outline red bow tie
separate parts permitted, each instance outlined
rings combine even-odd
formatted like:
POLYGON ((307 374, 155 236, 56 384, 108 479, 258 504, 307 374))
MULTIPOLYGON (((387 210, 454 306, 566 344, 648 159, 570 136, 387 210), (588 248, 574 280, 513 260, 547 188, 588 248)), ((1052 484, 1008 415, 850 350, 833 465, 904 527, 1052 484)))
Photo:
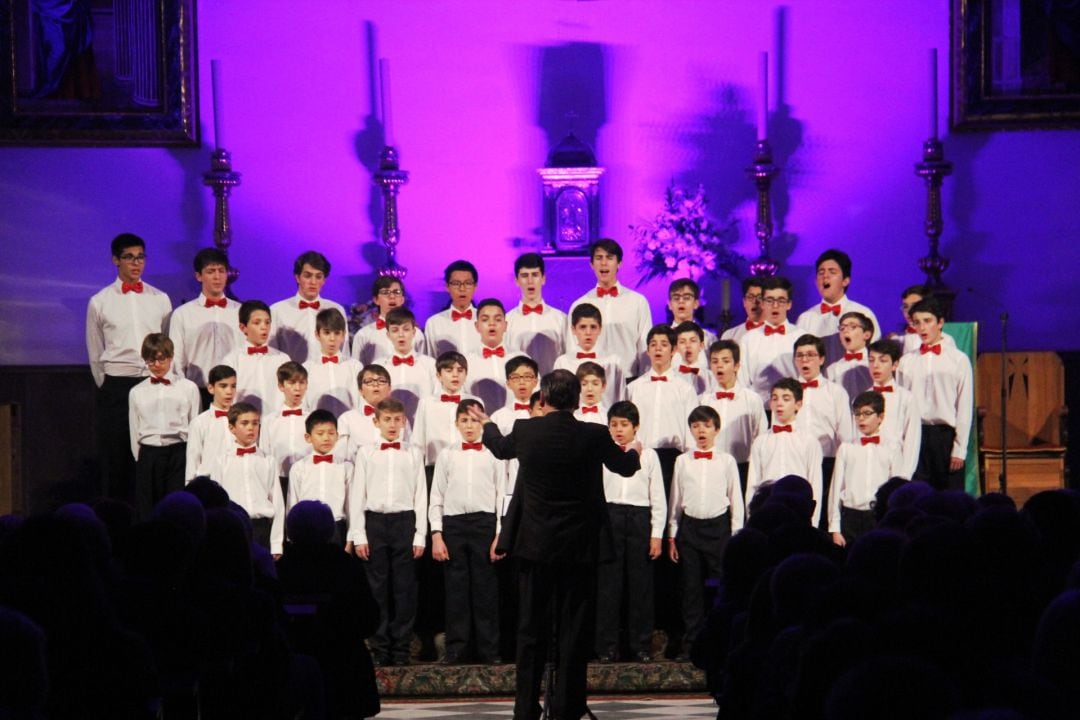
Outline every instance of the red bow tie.
POLYGON ((382 330, 386 328, 386 321, 382 318, 376 318, 375 325, 377 330, 382 330))
POLYGON ((134 292, 137 294, 142 294, 144 287, 142 282, 139 281, 134 283, 122 283, 122 293, 126 294, 130 292, 134 292))
POLYGON ((520 403, 514 402, 514 411, 528 411, 532 408, 529 403, 520 403))
POLYGON ((734 400, 735 396, 735 392, 717 391, 715 394, 716 399, 727 399, 734 400))
POLYGON ((470 320, 474 317, 471 309, 461 312, 452 309, 451 315, 451 319, 455 322, 464 319, 470 320))
POLYGON ((693 456, 694 459, 712 459, 713 455, 712 451, 694 451, 693 456))
POLYGON ((268 354, 268 346, 259 346, 257 347, 247 347, 247 355, 264 354, 268 354))
POLYGON ((783 325, 777 326, 764 325, 764 332, 765 336, 769 336, 775 334, 786 335, 786 326, 783 325))
POLYGON ((591 406, 582 406, 581 409, 582 414, 586 414, 591 413, 598 414, 598 406, 595 405, 591 406))
POLYGON ((856 352, 852 353, 844 353, 844 360, 847 361, 857 360, 860 361, 863 359, 863 352, 856 352))
POLYGON ((665 376, 651 376, 650 378, 651 382, 667 382, 668 378, 665 376))
POLYGON ((813 381, 801 382, 802 389, 814 388, 818 388, 820 383, 816 380, 811 380, 813 381))
POLYGON ((324 364, 331 363, 338 364, 339 360, 338 356, 322 356, 322 363, 324 364))
POLYGON ((792 432, 792 425, 774 425, 772 429, 773 433, 789 432, 788 433, 792 432))
POLYGON ((441 394, 441 402, 459 404, 461 400, 459 395, 441 394))
POLYGON ((375 414, 375 408, 369 405, 365 405, 363 409, 364 416, 371 416, 375 414))
POLYGON ((302 416, 302 412, 303 412, 301 408, 294 409, 286 409, 282 410, 282 417, 296 416, 298 417, 302 416))
POLYGON ((228 411, 219 410, 215 410, 214 414, 215 420, 216 418, 227 417, 228 415, 228 411))
POLYGON ((764 321, 755 322, 748 320, 744 323, 746 331, 751 331, 755 329, 764 325, 764 321))
POLYGON ((619 293, 618 287, 616 286, 607 289, 605 288, 597 287, 597 297, 602 298, 606 296, 617 297, 619 293))
POLYGON ((300 299, 299 305, 299 309, 311 309, 318 310, 320 307, 320 301, 308 302, 300 299))
POLYGON ((223 308, 227 308, 227 299, 223 297, 224 298, 216 299, 206 298, 205 303, 205 307, 208 308, 216 307, 223 308))
POLYGON ((505 357, 505 351, 504 347, 500 346, 494 349, 486 347, 482 348, 482 357, 486 359, 494 356, 501 357, 499 358, 505 357))
POLYGON ((403 364, 410 366, 414 366, 414 357, 411 355, 404 357, 396 356, 396 355, 392 357, 392 363, 394 367, 399 366, 403 364))
POLYGON ((873 392, 884 393, 888 392, 890 393, 894 391, 893 386, 873 386, 873 392))
POLYGON ((911 326, 909 324, 905 329, 905 334, 916 334, 917 330, 911 326))
POLYGON ((462 442, 462 450, 468 450, 483 451, 483 442, 476 442, 472 443, 466 442, 462 442))
POLYGON ((255 453, 257 449, 254 445, 250 447, 242 448, 236 448, 236 456, 243 456, 255 453))
POLYGON ((941 343, 931 346, 924 343, 920 347, 920 354, 925 354, 932 353, 940 356, 941 352, 941 343))
POLYGON ((326 463, 333 463, 333 455, 319 455, 315 454, 317 455, 313 455, 313 464, 326 463))
POLYGON ((522 315, 528 315, 532 313, 539 314, 543 314, 543 304, 538 304, 533 306, 527 305, 522 305, 522 315))
POLYGON ((597 356, 595 352, 576 352, 576 359, 596 359, 597 356))
POLYGON ((820 310, 821 314, 827 314, 831 313, 835 316, 839 316, 842 312, 842 308, 840 304, 835 305, 831 305, 823 301, 820 306, 820 310))
POLYGON ((400 451, 400 442, 383 442, 380 446, 380 450, 395 449, 400 451))
POLYGON ((689 366, 685 365, 679 365, 679 372, 685 374, 692 374, 697 375, 699 371, 699 368, 689 366))
POLYGON ((861 437, 861 444, 864 446, 870 444, 880 444, 880 436, 874 436, 870 437, 861 437))
POLYGON ((162 384, 167 386, 171 385, 171 381, 169 379, 162 377, 151 377, 150 380, 151 384, 162 384))

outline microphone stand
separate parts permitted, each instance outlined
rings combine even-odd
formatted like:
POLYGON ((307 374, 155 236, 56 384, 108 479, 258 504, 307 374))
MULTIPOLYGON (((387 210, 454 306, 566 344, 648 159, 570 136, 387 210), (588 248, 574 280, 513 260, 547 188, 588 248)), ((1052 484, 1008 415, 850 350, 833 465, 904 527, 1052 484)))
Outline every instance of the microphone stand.
POLYGON ((999 491, 1003 494, 1007 494, 1007 380, 1007 373, 1006 368, 1008 360, 1007 355, 1007 328, 1009 316, 1007 311, 1003 311, 1001 315, 1002 351, 1000 377, 1001 423, 1001 444, 1002 454, 1001 471, 999 477, 999 491))

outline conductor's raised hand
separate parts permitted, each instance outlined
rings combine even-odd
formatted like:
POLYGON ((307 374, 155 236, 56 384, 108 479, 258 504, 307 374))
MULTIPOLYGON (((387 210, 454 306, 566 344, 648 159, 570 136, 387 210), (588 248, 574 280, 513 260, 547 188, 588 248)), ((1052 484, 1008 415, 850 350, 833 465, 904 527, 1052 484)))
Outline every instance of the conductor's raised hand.
POLYGON ((468 410, 470 417, 482 425, 490 422, 490 418, 478 405, 469 405, 468 410))

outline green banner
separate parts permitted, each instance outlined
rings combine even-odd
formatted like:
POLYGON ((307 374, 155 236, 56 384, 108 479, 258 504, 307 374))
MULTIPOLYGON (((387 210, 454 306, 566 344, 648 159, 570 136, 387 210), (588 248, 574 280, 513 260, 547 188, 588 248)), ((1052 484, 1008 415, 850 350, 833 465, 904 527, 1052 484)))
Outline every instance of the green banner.
POLYGON ((974 407, 977 394, 976 390, 979 379, 975 373, 978 342, 978 324, 973 322, 947 322, 944 326, 944 332, 953 338, 958 349, 968 357, 971 363, 974 383, 972 390, 972 426, 969 438, 965 466, 965 488, 968 493, 974 496, 981 495, 981 487, 979 473, 979 463, 976 408, 974 407))

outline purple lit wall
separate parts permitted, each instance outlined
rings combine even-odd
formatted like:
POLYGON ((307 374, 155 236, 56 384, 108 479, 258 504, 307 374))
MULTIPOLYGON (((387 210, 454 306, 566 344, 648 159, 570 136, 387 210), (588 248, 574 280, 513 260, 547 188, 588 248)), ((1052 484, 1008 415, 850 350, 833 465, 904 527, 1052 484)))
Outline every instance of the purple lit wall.
MULTIPOLYGON (((415 309, 422 318, 442 306, 441 268, 459 256, 474 260, 481 273, 480 294, 513 303, 512 258, 538 244, 541 210, 538 176, 551 140, 564 134, 566 110, 576 110, 575 126, 592 141, 603 166, 603 232, 630 247, 629 225, 655 214, 670 179, 691 186, 704 182, 716 215, 738 218, 743 252, 752 255, 753 196, 745 175, 754 137, 757 52, 769 49, 773 64, 772 133, 783 173, 775 192, 784 272, 797 283, 797 311, 813 302, 812 263, 819 251, 834 245, 848 250, 856 263, 851 295, 875 308, 883 321, 896 322, 900 288, 921 279, 914 263, 927 251, 922 229, 926 192, 912 171, 927 133, 926 49, 941 48, 941 127, 946 127, 948 8, 947 0, 859 3, 796 0, 783 6, 755 1, 593 2, 480 2, 240 0, 200 4, 198 15, 199 95, 204 146, 201 150, 0 148, 0 230, 6 262, 0 286, 0 364, 85 363, 84 320, 87 297, 113 278, 107 242, 120 231, 137 232, 149 241, 148 280, 169 292, 175 305, 197 293, 189 265, 194 251, 210 243, 212 202, 201 182, 212 137, 210 59, 223 61, 228 147, 244 182, 233 195, 234 261, 242 269, 237 294, 273 301, 292 293, 291 262, 304 249, 322 249, 335 265, 325 295, 346 303, 367 298, 375 267, 381 262, 369 169, 380 144, 374 114, 371 59, 384 55, 391 61, 395 137, 410 180, 400 198, 403 262, 415 309)), ((982 347, 996 350, 997 316, 1005 305, 1013 316, 1010 338, 1015 349, 1080 349, 1080 319, 1073 298, 1080 185, 1080 132, 1048 131, 945 136, 945 148, 956 169, 945 185, 943 253, 954 261, 945 277, 960 293, 957 318, 983 322, 982 347)), ((549 294, 557 304, 584 290, 581 273, 565 273, 549 294)), ((643 285, 660 319, 667 283, 643 285)))

